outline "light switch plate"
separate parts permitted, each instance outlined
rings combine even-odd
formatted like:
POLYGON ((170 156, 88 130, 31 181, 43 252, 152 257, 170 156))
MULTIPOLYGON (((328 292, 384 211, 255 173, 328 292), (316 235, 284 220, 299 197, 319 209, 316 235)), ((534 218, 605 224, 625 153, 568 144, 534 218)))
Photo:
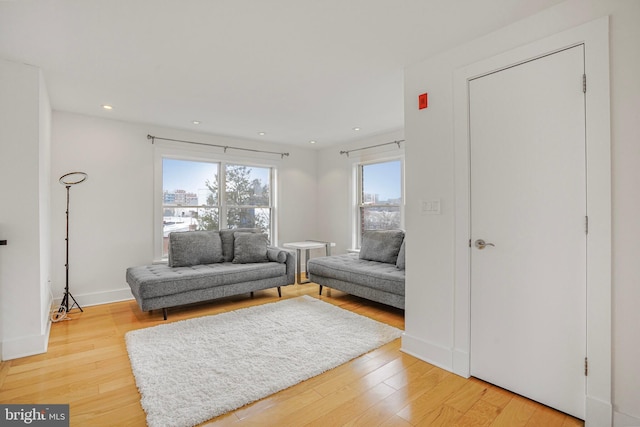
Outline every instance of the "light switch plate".
POLYGON ((441 204, 440 199, 432 199, 430 200, 421 200, 420 207, 420 211, 422 215, 437 215, 441 214, 441 204))

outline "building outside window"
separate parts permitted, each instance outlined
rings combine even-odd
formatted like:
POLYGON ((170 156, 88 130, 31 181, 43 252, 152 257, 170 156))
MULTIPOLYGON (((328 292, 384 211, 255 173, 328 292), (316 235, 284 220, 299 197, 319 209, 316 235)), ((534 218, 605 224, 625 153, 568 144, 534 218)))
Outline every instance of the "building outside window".
POLYGON ((361 242, 363 232, 367 230, 382 230, 403 228, 404 224, 403 211, 404 202, 403 197, 403 182, 402 159, 369 163, 362 163, 357 165, 357 213, 356 224, 358 232, 358 243, 361 242))
POLYGON ((162 158, 162 222, 163 244, 162 256, 166 257, 168 253, 168 237, 171 232, 203 230, 216 230, 234 228, 261 228, 271 237, 273 225, 273 168, 222 162, 198 161, 162 158))

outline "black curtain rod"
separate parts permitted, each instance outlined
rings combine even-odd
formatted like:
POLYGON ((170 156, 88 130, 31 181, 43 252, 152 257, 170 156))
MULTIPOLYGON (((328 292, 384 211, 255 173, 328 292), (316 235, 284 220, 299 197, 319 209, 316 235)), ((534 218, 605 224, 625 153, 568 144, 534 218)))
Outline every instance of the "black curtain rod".
POLYGON ((400 148, 400 143, 406 141, 404 140, 399 140, 395 141, 389 142, 360 148, 351 150, 346 150, 340 151, 340 155, 345 154, 349 157, 349 153, 356 151, 359 151, 372 148, 388 145, 395 144, 397 144, 398 148, 400 148))
POLYGON ((156 139, 160 140, 185 143, 199 145, 209 146, 223 148, 226 154, 227 149, 230 149, 261 153, 274 154, 279 155, 283 158, 291 154, 287 152, 276 152, 261 150, 229 146, 196 142, 192 141, 182 140, 177 139, 165 138, 153 136, 148 134, 146 138, 151 140, 153 145, 156 139))

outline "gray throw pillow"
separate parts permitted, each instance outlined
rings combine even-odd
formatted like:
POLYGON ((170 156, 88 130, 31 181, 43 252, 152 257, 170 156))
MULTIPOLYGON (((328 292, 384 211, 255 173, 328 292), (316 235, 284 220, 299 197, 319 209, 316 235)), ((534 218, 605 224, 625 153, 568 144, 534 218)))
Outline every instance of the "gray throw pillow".
POLYGON ((259 233, 263 231, 257 228, 236 228, 234 229, 226 229, 220 230, 221 237, 223 250, 224 262, 231 262, 234 258, 234 232, 242 232, 259 233))
POLYGON ((218 263, 223 261, 221 236, 218 231, 189 231, 187 232, 173 232, 169 234, 169 240, 168 263, 169 267, 179 267, 206 264, 218 263))
POLYGON ((234 257, 232 262, 237 264, 254 263, 268 262, 267 252, 268 240, 267 235, 263 233, 234 232, 234 257))
POLYGON ((395 264, 404 238, 404 230, 370 230, 364 232, 363 235, 359 258, 362 259, 395 264))
POLYGON ((397 259, 396 263, 396 267, 399 269, 404 270, 405 268, 405 240, 403 239, 397 259))

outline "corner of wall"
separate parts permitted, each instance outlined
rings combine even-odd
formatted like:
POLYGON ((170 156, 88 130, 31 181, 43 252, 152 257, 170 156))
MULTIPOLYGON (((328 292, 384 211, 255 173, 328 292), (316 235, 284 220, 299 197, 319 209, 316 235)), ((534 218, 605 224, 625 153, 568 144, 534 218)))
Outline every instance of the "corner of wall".
POLYGON ((454 356, 451 349, 443 347, 435 343, 426 341, 418 337, 408 334, 405 332, 402 337, 402 342, 401 351, 438 367, 457 374, 460 375, 458 372, 454 372, 453 367, 453 360, 454 356))
POLYGON ((38 69, 39 87, 38 102, 39 112, 38 116, 39 136, 39 160, 39 219, 40 249, 40 279, 41 321, 41 333, 45 333, 49 323, 49 314, 52 301, 51 284, 52 249, 51 236, 51 144, 52 112, 50 100, 42 71, 38 69))
POLYGON ((43 334, 37 335, 25 336, 4 341, 0 345, 2 350, 1 359, 4 361, 45 353, 47 352, 51 325, 51 322, 48 322, 43 334))

